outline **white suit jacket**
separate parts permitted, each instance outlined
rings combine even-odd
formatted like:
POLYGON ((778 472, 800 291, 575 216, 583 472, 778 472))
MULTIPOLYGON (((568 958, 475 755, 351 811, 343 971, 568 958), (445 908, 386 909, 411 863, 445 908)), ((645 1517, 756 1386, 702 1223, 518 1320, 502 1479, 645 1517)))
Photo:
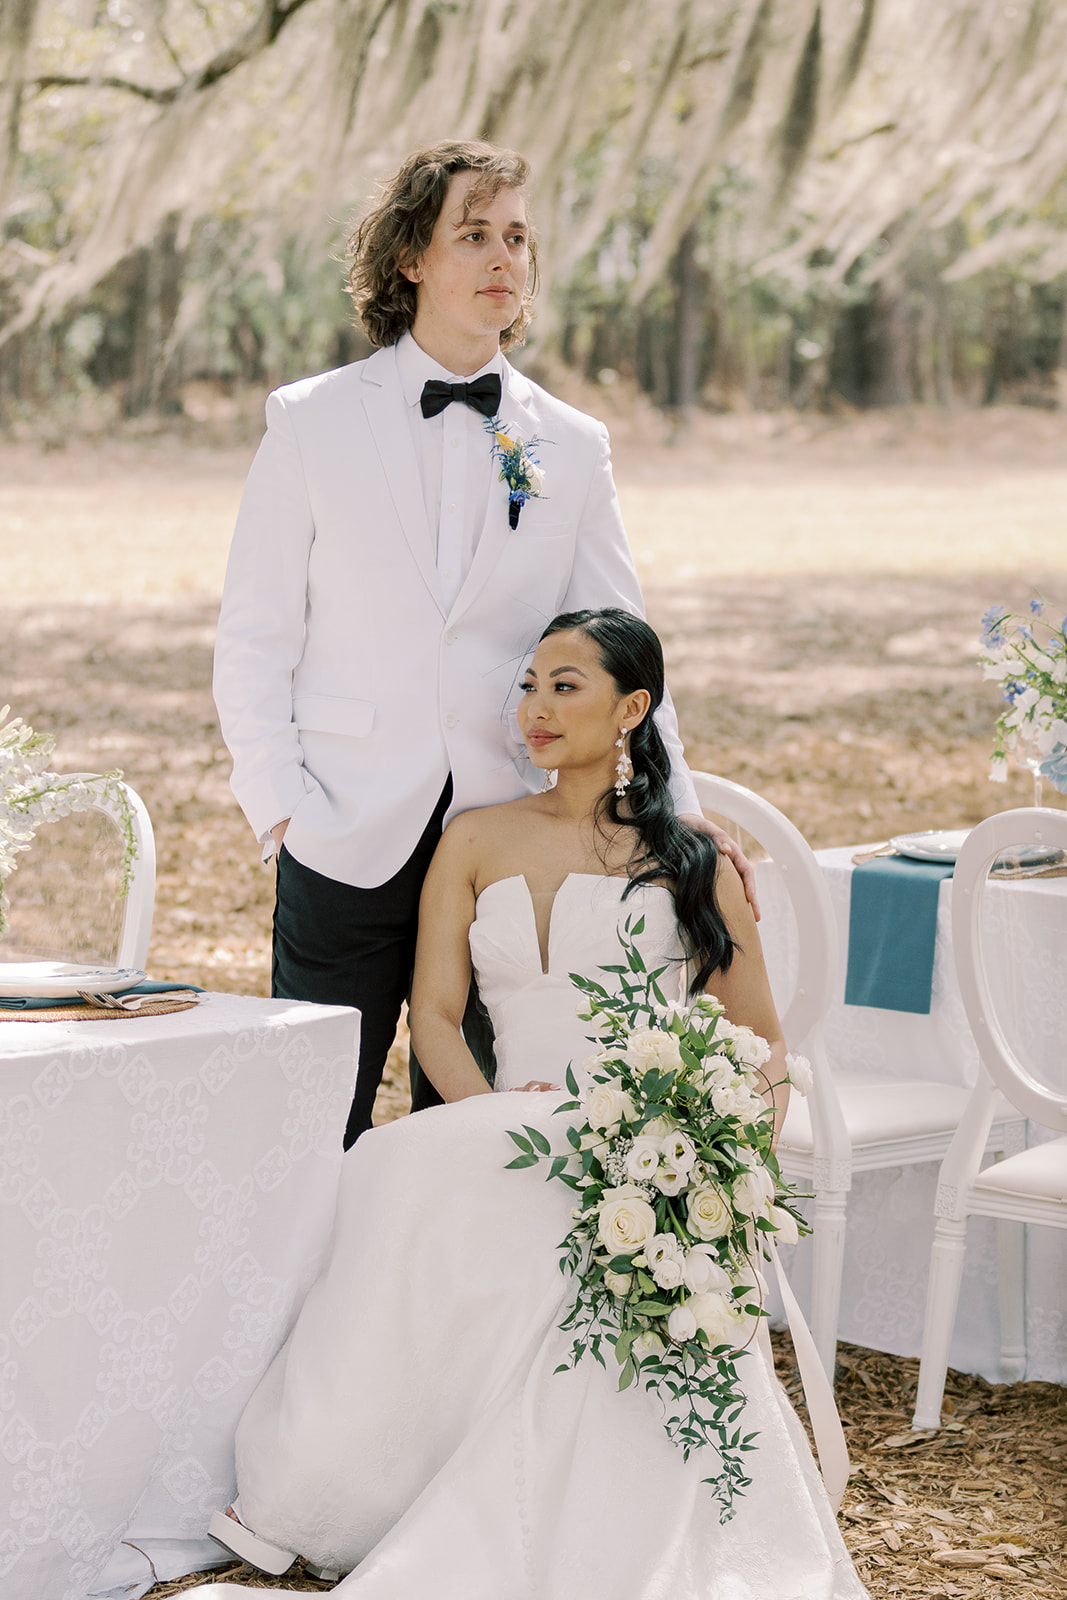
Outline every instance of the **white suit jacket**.
MULTIPOLYGON (((515 798, 543 783, 527 759, 514 716, 525 663, 548 621, 560 611, 614 605, 642 614, 641 596, 614 492, 606 428, 555 399, 505 363, 500 415, 527 442, 536 437, 545 479, 543 498, 526 501, 516 531, 509 529, 507 484, 492 482, 485 522, 467 579, 447 615, 441 601, 432 539, 393 347, 364 361, 281 388, 267 398, 267 429, 244 491, 226 575, 216 648, 214 690, 225 740, 233 758, 232 789, 258 838, 287 816, 286 848, 299 862, 338 881, 369 888, 386 882, 410 856, 451 770, 454 813, 515 798)), ((659 721, 673 761, 677 809, 699 811, 683 756, 672 705, 663 706, 659 721)))

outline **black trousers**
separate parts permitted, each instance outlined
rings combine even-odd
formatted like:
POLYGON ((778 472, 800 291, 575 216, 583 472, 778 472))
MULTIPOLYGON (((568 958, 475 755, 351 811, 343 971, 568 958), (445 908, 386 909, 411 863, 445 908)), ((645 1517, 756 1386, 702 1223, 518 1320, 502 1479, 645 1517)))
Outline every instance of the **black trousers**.
MULTIPOLYGON (((409 995, 415 955, 419 898, 426 871, 441 834, 443 818, 451 799, 452 787, 450 778, 412 855, 392 878, 378 888, 366 889, 340 883, 299 863, 282 847, 278 859, 272 966, 272 994, 276 997, 353 1006, 361 1011, 360 1053, 354 1098, 345 1135, 346 1150, 371 1126, 374 1103, 403 1002, 409 995)), ((494 1071, 491 1024, 473 986, 463 1024, 464 1037, 490 1082, 494 1071)), ((412 1052, 410 1066, 413 1111, 442 1103, 412 1052)))

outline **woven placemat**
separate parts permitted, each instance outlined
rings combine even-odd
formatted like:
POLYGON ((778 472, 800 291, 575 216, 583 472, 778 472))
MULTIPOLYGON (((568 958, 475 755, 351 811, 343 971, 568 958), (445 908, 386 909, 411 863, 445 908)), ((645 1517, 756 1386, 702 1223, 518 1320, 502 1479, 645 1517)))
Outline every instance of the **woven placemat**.
POLYGON ((158 1000, 150 1000, 135 1011, 104 1009, 81 1003, 33 1010, 0 1008, 0 1021, 19 1021, 34 1022, 78 1020, 116 1020, 170 1014, 195 1007, 199 1002, 194 999, 169 999, 162 997, 158 1000))

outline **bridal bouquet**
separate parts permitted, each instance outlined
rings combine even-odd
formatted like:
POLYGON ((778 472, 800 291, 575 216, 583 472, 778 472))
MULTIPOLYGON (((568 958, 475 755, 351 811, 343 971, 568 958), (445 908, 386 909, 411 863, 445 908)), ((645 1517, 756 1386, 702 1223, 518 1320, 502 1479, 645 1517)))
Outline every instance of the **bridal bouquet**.
MULTIPOLYGON (((784 1197, 772 1143, 772 1113, 757 1091, 758 1071, 769 1060, 769 1045, 747 1028, 732 1025, 713 996, 668 1006, 658 982, 666 968, 648 971, 636 943, 645 923, 640 919, 619 935, 626 964, 601 969, 615 976, 617 992, 573 973, 570 978, 587 997, 600 1048, 585 1065, 591 1082, 581 1091, 570 1066, 566 1084, 574 1098, 557 1109, 569 1118, 566 1134, 571 1152, 553 1156, 549 1140, 535 1127, 509 1133, 520 1153, 508 1166, 518 1169, 550 1161, 548 1177, 566 1183, 581 1197, 561 1249, 561 1270, 573 1274, 578 1292, 560 1328, 575 1332, 568 1368, 588 1353, 603 1365, 606 1345, 620 1368, 619 1389, 639 1381, 663 1400, 665 1432, 684 1452, 714 1444, 722 1470, 708 1480, 728 1520, 736 1497, 750 1485, 743 1463, 756 1435, 742 1433, 738 1420, 745 1402, 735 1368, 763 1313, 758 1263, 767 1234, 795 1243, 804 1222, 784 1197)), ((804 1058, 789 1057, 789 1078, 804 1092, 811 1070, 804 1058)))
POLYGON ((997 720, 990 777, 1002 782, 1007 776, 1007 752, 1015 748, 1020 738, 1032 740, 1039 762, 1037 769, 1061 793, 1067 792, 1067 617, 1058 626, 1044 621, 1044 604, 1037 599, 1030 601, 1030 616, 1022 619, 996 605, 983 616, 982 655, 978 658, 985 678, 1000 681, 1007 708, 997 720))
POLYGON ((55 738, 36 732, 18 717, 8 720, 10 706, 0 707, 0 933, 5 925, 7 901, 2 884, 17 867, 16 854, 29 848, 38 825, 103 803, 116 817, 123 834, 124 846, 120 897, 128 892, 136 850, 131 809, 118 770, 98 776, 77 775, 65 776, 46 770, 46 764, 54 749, 55 738))

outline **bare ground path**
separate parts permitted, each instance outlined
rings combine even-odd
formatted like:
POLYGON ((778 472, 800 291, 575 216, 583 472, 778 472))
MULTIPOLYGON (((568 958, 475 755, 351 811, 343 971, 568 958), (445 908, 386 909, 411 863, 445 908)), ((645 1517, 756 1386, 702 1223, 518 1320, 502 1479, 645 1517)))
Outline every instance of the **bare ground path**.
MULTIPOLYGON (((1006 410, 962 417, 706 418, 681 445, 667 445, 659 418, 629 409, 608 416, 616 442, 620 491, 653 622, 662 635, 690 762, 756 787, 789 814, 815 845, 879 840, 907 828, 962 825, 1029 797, 1022 773, 996 789, 985 778, 997 697, 973 667, 980 614, 995 600, 1020 608, 1039 589, 1067 608, 1067 418, 1006 410)), ((220 449, 166 437, 116 440, 44 456, 26 446, 0 448, 0 702, 59 739, 57 765, 70 771, 120 766, 148 803, 158 836, 159 884, 151 972, 239 992, 266 993, 273 881, 233 801, 208 682, 217 600, 234 509, 251 450, 246 437, 220 449)), ((958 1429, 929 1445, 887 1446, 907 1429, 915 1364, 855 1350, 840 1395, 858 1471, 843 1522, 875 1596, 1067 1595, 1062 1567, 1067 1434, 1064 1391, 1042 1384, 999 1389, 957 1380, 958 1429)), ((405 1109, 402 1051, 397 1050, 379 1114, 405 1109)))

